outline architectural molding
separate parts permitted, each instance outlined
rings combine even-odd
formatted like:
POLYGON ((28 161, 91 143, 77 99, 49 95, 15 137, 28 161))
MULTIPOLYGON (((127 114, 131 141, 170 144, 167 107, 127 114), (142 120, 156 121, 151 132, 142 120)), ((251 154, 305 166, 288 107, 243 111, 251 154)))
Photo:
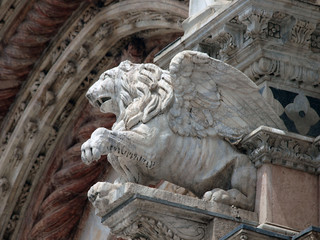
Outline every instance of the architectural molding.
POLYGON ((303 136, 298 134, 290 133, 280 130, 267 127, 260 127, 247 136, 241 141, 241 145, 247 152, 249 156, 254 163, 256 167, 260 167, 265 163, 270 163, 318 175, 320 172, 320 147, 317 141, 313 138, 303 136))
POLYGON ((287 0, 262 2, 258 1, 233 1, 227 8, 218 10, 209 14, 207 10, 195 17, 187 19, 184 23, 184 28, 188 30, 184 36, 162 52, 161 56, 157 57, 155 61, 159 66, 168 66, 170 59, 180 51, 188 49, 202 51, 207 53, 212 57, 220 59, 245 72, 253 80, 258 84, 266 80, 287 84, 313 92, 319 92, 319 88, 320 84, 319 79, 320 74, 319 69, 318 62, 320 58, 318 53, 319 19, 319 6, 296 1, 291 2, 287 0), (297 55, 293 49, 301 49, 305 54, 297 55), (224 35, 224 41, 218 41, 220 33, 224 35), (285 6, 292 3, 290 10, 285 6), (274 4, 277 4, 277 9, 274 8, 274 4), (192 32, 187 29, 193 29, 192 32))

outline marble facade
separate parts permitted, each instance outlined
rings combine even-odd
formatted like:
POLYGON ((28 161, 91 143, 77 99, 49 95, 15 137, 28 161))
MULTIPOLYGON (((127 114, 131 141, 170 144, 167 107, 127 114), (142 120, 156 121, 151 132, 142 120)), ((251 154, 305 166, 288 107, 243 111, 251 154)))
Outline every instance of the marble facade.
POLYGON ((0 4, 0 192, 0 239, 103 239, 114 240, 118 237, 110 233, 110 229, 100 222, 86 196, 86 192, 95 182, 105 180, 112 182, 118 177, 105 159, 92 166, 88 167, 81 163, 80 154, 81 145, 97 127, 111 128, 116 118, 112 115, 104 115, 88 107, 84 94, 101 73, 117 65, 124 59, 137 63, 153 61, 165 70, 173 56, 184 50, 197 50, 224 61, 243 72, 258 85, 261 93, 286 125, 288 131, 280 131, 275 128, 259 128, 247 136, 238 146, 238 151, 247 154, 257 169, 257 189, 254 212, 215 203, 207 203, 195 198, 186 189, 167 183, 156 184, 157 189, 131 185, 119 192, 112 206, 120 211, 103 214, 105 223, 117 234, 135 239, 146 239, 148 234, 154 239, 218 239, 320 239, 319 178, 320 93, 319 86, 320 53, 319 0, 247 0, 219 1, 141 0, 103 1, 79 0, 75 1, 59 0, 55 1, 47 0, 32 1, 2 0, 0 4), (185 226, 191 226, 190 220, 197 223, 187 231, 185 226), (121 214, 126 214, 128 222, 124 222, 121 214))

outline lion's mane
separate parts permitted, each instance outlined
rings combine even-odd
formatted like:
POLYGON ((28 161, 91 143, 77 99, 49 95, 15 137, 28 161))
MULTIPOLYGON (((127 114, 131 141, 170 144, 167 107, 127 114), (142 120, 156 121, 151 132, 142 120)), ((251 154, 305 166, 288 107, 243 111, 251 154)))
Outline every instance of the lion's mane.
POLYGON ((126 60, 125 62, 121 63, 118 69, 120 74, 116 77, 120 82, 118 86, 121 85, 119 91, 121 104, 126 111, 120 113, 120 120, 124 121, 126 129, 130 129, 140 122, 145 123, 149 121, 158 114, 161 114, 170 107, 173 99, 173 89, 170 76, 168 71, 165 71, 152 64, 144 64, 140 65, 134 64, 126 60), (138 71, 135 70, 139 67, 138 71))

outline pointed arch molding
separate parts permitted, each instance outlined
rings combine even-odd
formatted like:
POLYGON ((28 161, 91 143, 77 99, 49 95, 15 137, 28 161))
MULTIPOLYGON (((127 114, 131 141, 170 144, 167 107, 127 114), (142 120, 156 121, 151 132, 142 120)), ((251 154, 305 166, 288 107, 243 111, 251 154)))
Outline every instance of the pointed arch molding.
POLYGON ((141 34, 145 39, 163 35, 173 35, 182 32, 181 23, 187 17, 188 11, 185 1, 169 0, 128 0, 124 1, 99 1, 99 4, 89 6, 77 16, 73 15, 51 42, 30 74, 26 83, 9 114, 2 130, 0 138, 2 144, 0 164, 0 179, 6 179, 6 188, 0 186, 0 240, 5 235, 7 239, 16 239, 26 209, 31 200, 36 184, 39 180, 55 150, 56 145, 66 137, 65 132, 70 131, 72 120, 79 116, 86 103, 84 93, 101 72, 113 66, 115 54, 121 46, 121 41, 135 34, 141 34))

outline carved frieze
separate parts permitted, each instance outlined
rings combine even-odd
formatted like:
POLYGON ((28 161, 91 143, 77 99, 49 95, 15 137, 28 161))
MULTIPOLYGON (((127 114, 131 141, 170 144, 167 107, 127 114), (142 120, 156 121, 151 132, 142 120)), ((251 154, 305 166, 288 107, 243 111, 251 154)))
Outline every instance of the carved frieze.
POLYGON ((280 82, 278 81, 290 82, 291 86, 293 84, 298 87, 302 84, 306 86, 311 86, 316 89, 320 83, 320 74, 319 69, 312 68, 305 66, 300 65, 287 61, 267 57, 263 57, 253 62, 245 69, 244 68, 244 73, 250 77, 253 81, 264 80, 273 81, 280 82))
POLYGON ((224 33, 220 33, 215 39, 220 45, 220 49, 219 54, 220 55, 222 60, 227 58, 233 54, 236 50, 237 47, 235 41, 235 40, 231 33, 226 32, 222 32, 224 33))
POLYGON ((198 225, 194 226, 188 225, 187 221, 179 223, 173 216, 170 223, 170 217, 168 217, 162 221, 160 220, 156 220, 155 217, 142 216, 142 217, 135 221, 131 225, 121 231, 123 232, 119 235, 123 235, 122 234, 126 237, 131 237, 132 239, 139 240, 151 239, 164 240, 199 240, 204 239, 205 233, 205 226, 198 225), (189 230, 189 234, 184 233, 187 230, 189 230), (171 225, 174 220, 174 226, 171 225))
POLYGON ((271 80, 272 77, 275 77, 280 75, 280 62, 276 60, 264 57, 263 57, 258 60, 254 62, 246 69, 244 71, 245 74, 254 81, 262 79, 267 80, 271 80))
POLYGON ((320 147, 314 143, 314 138, 306 137, 299 135, 282 131, 267 127, 260 127, 254 131, 242 140, 241 145, 247 152, 250 158, 255 164, 256 167, 260 167, 263 163, 270 163, 287 167, 315 174, 320 174, 320 147))
POLYGON ((30 90, 31 95, 34 96, 40 85, 44 79, 46 75, 47 74, 43 71, 42 70, 39 74, 38 80, 37 78, 31 87, 30 90))

